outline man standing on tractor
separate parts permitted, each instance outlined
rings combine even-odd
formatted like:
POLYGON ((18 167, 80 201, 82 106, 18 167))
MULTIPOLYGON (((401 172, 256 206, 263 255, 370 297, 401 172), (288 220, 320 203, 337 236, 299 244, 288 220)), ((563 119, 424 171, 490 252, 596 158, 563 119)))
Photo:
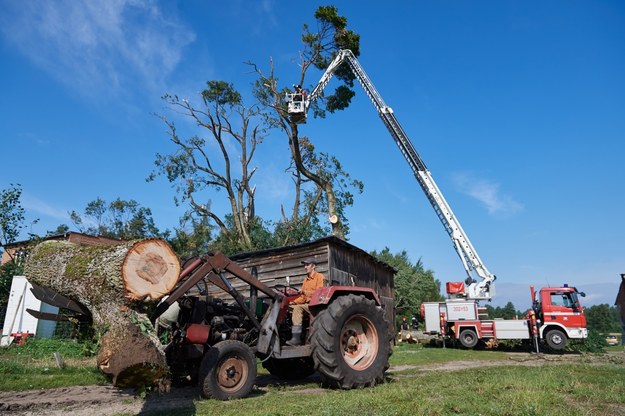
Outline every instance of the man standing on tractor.
POLYGON ((292 337, 286 344, 294 346, 301 344, 302 325, 304 312, 309 313, 308 305, 311 299, 313 292, 317 289, 324 286, 325 276, 315 270, 316 264, 316 260, 313 258, 306 258, 302 263, 307 273, 307 276, 304 281, 299 296, 290 302, 290 307, 292 310, 292 337))

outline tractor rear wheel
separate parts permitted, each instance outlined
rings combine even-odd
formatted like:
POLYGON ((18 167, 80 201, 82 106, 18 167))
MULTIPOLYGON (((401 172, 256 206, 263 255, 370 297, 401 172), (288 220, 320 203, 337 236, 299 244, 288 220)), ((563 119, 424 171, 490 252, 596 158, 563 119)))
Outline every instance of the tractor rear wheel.
POLYGON ((314 363, 311 357, 300 357, 296 358, 279 359, 270 358, 262 363, 263 367, 273 376, 285 380, 294 380, 306 378, 315 372, 314 363))
POLYGON ((200 366, 199 381, 201 392, 204 397, 225 400, 240 398, 247 396, 252 390, 257 374, 255 357, 251 349, 243 342, 232 340, 226 340, 216 344, 207 351, 200 366))
POLYGON ((324 383, 330 387, 348 389, 372 386, 384 381, 384 372, 389 368, 389 357, 391 353, 390 336, 382 308, 376 305, 374 301, 360 295, 350 294, 334 299, 324 311, 320 311, 313 321, 310 339, 315 367, 319 372, 324 383))

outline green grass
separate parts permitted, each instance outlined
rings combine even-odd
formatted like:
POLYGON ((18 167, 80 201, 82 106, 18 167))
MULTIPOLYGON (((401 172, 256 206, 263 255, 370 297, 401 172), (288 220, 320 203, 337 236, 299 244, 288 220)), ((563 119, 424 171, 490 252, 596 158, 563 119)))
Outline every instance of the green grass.
MULTIPOLYGON (((385 383, 371 388, 349 391, 321 389, 315 377, 296 383, 279 383, 254 390, 249 398, 224 402, 213 400, 194 400, 188 409, 158 412, 151 415, 262 415, 341 415, 345 414, 374 415, 548 415, 561 416, 604 415, 625 414, 625 355, 620 351, 610 354, 580 354, 565 362, 541 360, 541 366, 514 366, 505 352, 433 348, 425 348, 417 345, 401 344, 395 347, 391 360, 391 370, 385 383), (500 366, 468 368, 454 371, 424 371, 417 367, 460 361, 494 361, 500 362, 500 366)), ((9 391, 77 385, 106 384, 106 379, 95 369, 95 359, 81 357, 80 348, 70 345, 65 353, 68 366, 62 370, 56 368, 49 344, 42 344, 27 350, 17 346, 0 350, 0 390, 9 391)), ((259 374, 267 374, 266 370, 259 366, 259 374)), ((56 350, 65 348, 58 344, 56 350)))
POLYGON ((297 391, 271 390, 246 399, 229 402, 196 401, 196 415, 241 415, 341 415, 345 414, 374 415, 557 415, 567 416, 605 414, 623 414, 625 410, 625 369, 612 366, 565 365, 553 365, 545 367, 497 367, 436 373, 415 373, 410 377, 391 377, 387 383, 368 389, 348 391, 325 390, 319 393, 303 394, 297 391))
POLYGON ((19 391, 31 389, 42 389, 81 385, 104 384, 108 382, 105 376, 97 369, 94 357, 85 357, 85 354, 89 355, 90 346, 70 341, 66 341, 39 339, 28 339, 26 344, 22 346, 15 344, 0 349, 0 391, 19 391), (63 369, 58 369, 53 353, 59 351, 66 365, 63 369))
POLYGON ((453 360, 486 360, 491 353, 494 359, 502 361, 502 366, 451 371, 423 372, 414 369, 390 374, 386 383, 372 388, 348 391, 334 390, 316 390, 307 393, 300 390, 319 387, 313 382, 306 382, 295 387, 271 388, 266 392, 260 390, 246 399, 228 402, 210 400, 194 402, 196 415, 293 415, 341 415, 345 414, 374 415, 558 415, 567 416, 609 414, 625 414, 625 360, 621 359, 614 364, 593 364, 582 357, 571 364, 546 363, 540 367, 512 366, 497 353, 486 351, 446 350, 403 346, 395 350, 393 365, 420 365, 453 360))
POLYGON ((495 360, 507 360, 506 352, 486 350, 468 350, 452 348, 436 348, 424 347, 420 344, 414 344, 400 343, 394 347, 390 360, 390 366, 417 365, 423 365, 441 363, 450 361, 467 360, 486 360, 490 361, 495 360))
POLYGON ((390 372, 386 383, 367 389, 347 391, 337 390, 321 390, 315 381, 305 381, 294 386, 278 386, 256 391, 249 398, 228 402, 221 402, 213 400, 195 401, 194 414, 199 415, 306 415, 340 415, 347 414, 370 415, 542 415, 567 416, 609 414, 625 414, 625 356, 610 360, 606 355, 576 355, 570 364, 544 362, 542 366, 514 366, 505 352, 433 348, 424 348, 418 345, 400 344, 394 350, 391 360, 391 367, 407 366, 405 370, 390 372), (501 361, 501 366, 450 371, 421 371, 409 366, 422 366, 457 361, 477 361, 501 361))

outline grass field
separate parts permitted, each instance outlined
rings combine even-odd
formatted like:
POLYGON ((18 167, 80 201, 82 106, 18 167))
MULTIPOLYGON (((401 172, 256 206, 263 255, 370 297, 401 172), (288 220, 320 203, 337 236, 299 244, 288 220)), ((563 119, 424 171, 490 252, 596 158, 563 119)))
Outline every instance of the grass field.
MULTIPOLYGON (((333 415, 355 414, 361 415, 625 415, 625 355, 621 347, 608 348, 614 352, 606 354, 574 354, 567 357, 551 356, 539 359, 529 354, 521 354, 523 363, 511 359, 506 352, 432 348, 401 344, 394 348, 386 383, 367 389, 346 391, 320 389, 318 378, 314 377, 297 383, 281 383, 264 376, 269 382, 255 390, 250 397, 236 401, 193 400, 187 408, 174 411, 149 413, 155 415, 333 415)), ((107 382, 95 368, 95 359, 82 357, 79 344, 63 352, 67 366, 58 370, 51 355, 54 349, 68 348, 63 345, 49 345, 50 351, 19 349, 24 347, 0 349, 0 390, 9 391, 77 385, 103 384, 107 382)), ((267 375, 266 371, 259 365, 259 376, 267 375)))
POLYGON ((18 391, 34 389, 42 389, 81 385, 104 384, 108 383, 107 378, 96 368, 96 361, 94 357, 84 357, 90 355, 86 345, 70 341, 64 341, 40 339, 30 340, 23 346, 13 344, 7 348, 0 348, 0 391, 18 391), (55 351, 60 353, 65 363, 65 368, 59 370, 54 355, 55 351))
POLYGON ((576 357, 566 364, 548 360, 538 366, 513 365, 504 352, 422 348, 410 345, 396 346, 391 362, 392 366, 386 383, 373 388, 351 391, 317 390, 317 383, 294 387, 270 389, 265 393, 235 402, 199 401, 195 403, 195 414, 245 415, 341 415, 346 414, 369 415, 610 415, 625 415, 625 353, 615 358, 609 355, 576 357), (437 364, 468 361, 499 362, 501 366, 478 367, 449 371, 436 371, 437 364), (410 367, 396 372, 392 369, 410 367))

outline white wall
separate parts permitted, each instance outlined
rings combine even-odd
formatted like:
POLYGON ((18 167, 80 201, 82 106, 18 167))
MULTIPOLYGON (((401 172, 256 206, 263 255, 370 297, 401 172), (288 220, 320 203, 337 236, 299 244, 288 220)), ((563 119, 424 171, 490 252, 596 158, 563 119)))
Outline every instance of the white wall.
POLYGON ((25 276, 14 276, 12 282, 9 299, 2 332, 3 336, 9 336, 13 333, 21 332, 25 333, 38 334, 41 330, 40 337, 52 337, 56 323, 53 321, 42 321, 40 325, 38 320, 27 312, 26 309, 54 313, 58 313, 58 308, 46 304, 35 298, 31 291, 32 286, 28 282, 25 276))

